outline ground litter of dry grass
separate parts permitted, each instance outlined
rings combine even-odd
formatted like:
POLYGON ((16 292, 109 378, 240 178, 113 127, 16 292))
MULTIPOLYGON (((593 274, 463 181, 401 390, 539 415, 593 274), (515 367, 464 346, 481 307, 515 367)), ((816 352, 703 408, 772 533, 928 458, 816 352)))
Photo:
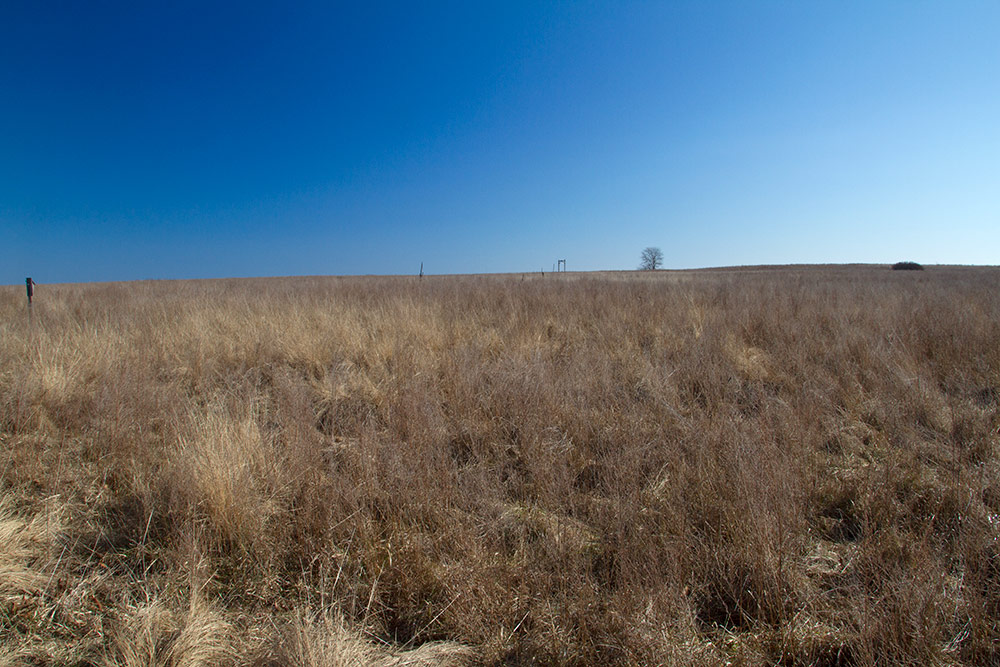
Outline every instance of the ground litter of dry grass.
POLYGON ((536 664, 975 665, 1000 662, 1000 269, 930 267, 921 273, 858 266, 725 271, 399 278, 309 278, 39 286, 30 321, 22 289, 0 287, 0 665, 265 666, 536 664))

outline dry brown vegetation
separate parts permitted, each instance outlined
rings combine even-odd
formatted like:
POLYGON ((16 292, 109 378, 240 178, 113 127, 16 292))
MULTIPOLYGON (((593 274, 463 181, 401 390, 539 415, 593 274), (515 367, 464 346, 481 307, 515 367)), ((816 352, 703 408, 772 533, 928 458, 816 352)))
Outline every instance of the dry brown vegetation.
POLYGON ((507 277, 333 278, 40 286, 30 323, 22 289, 0 289, 0 484, 0 665, 261 666, 536 664, 981 665, 1000 661, 1000 270, 930 268, 922 273, 855 268, 507 277))

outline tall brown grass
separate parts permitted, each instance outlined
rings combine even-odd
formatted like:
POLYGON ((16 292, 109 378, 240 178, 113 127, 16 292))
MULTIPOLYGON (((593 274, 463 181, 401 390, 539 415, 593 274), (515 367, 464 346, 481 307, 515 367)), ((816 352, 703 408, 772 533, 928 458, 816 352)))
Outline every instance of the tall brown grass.
POLYGON ((321 278, 40 286, 30 319, 20 290, 0 289, 0 484, 0 664, 324 666, 328 665, 593 664, 975 665, 1000 663, 1000 270, 931 267, 920 273, 865 267, 772 270, 426 278, 321 278))

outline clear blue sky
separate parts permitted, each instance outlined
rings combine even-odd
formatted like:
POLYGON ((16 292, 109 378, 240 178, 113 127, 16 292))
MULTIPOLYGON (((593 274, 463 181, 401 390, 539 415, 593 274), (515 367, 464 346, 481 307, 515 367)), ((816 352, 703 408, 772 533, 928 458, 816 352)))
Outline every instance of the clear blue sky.
POLYGON ((760 263, 917 261, 929 263, 1000 264, 1000 2, 530 2, 372 3, 48 2, 6 0, 0 11, 0 283, 17 283, 29 274, 41 283, 166 278, 323 274, 416 273, 422 261, 428 273, 533 271, 566 257, 570 270, 635 269, 643 246, 660 246, 668 268, 760 263))

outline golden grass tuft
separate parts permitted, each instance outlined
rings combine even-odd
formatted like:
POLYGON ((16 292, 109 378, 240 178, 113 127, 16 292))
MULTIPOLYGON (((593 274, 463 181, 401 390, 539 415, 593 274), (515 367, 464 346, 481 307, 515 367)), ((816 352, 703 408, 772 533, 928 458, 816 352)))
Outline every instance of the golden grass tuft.
POLYGON ((278 664, 290 667, 462 667, 472 664, 476 654, 469 648, 453 642, 429 642, 410 650, 394 649, 365 638, 359 632, 350 630, 342 615, 329 612, 316 616, 301 611, 296 614, 276 646, 272 648, 266 660, 273 664, 278 664))
POLYGON ((260 408, 253 398, 245 404, 216 398, 203 408, 196 408, 186 416, 191 433, 180 437, 176 445, 167 455, 171 487, 184 497, 185 504, 195 518, 204 523, 208 531, 220 544, 246 552, 254 549, 256 540, 267 533, 268 524, 276 520, 281 510, 280 497, 284 490, 278 486, 281 474, 276 468, 280 461, 273 449, 274 445, 262 430, 260 408))
POLYGON ((47 578, 44 571, 45 559, 51 556, 52 547, 60 529, 58 516, 52 513, 31 518, 26 518, 14 512, 7 497, 0 500, 0 598, 8 602, 18 597, 37 593, 43 588, 47 578))
POLYGON ((148 603, 125 609, 110 636, 111 649, 104 663, 109 667, 205 667, 226 665, 232 663, 233 653, 230 643, 231 627, 218 612, 195 598, 184 613, 172 612, 160 599, 154 599, 148 603))

